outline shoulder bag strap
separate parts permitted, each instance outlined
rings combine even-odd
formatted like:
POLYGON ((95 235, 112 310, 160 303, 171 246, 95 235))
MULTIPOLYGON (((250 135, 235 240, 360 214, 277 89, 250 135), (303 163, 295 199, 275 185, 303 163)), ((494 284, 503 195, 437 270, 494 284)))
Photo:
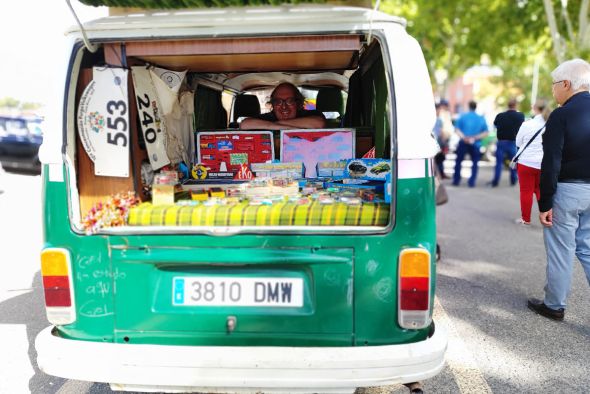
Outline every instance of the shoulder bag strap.
POLYGON ((520 156, 524 151, 533 141, 540 133, 545 127, 545 125, 543 125, 533 136, 522 149, 512 160, 512 162, 517 162, 520 156))

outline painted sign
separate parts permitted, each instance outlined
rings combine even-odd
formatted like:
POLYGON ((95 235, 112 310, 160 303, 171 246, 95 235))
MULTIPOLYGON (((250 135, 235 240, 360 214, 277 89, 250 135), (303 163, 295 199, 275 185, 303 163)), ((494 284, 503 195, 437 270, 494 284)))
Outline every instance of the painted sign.
POLYGON ((143 66, 132 67, 132 73, 139 119, 139 123, 142 130, 150 163, 155 171, 170 163, 170 161, 166 153, 166 133, 165 124, 162 118, 163 114, 156 90, 149 69, 143 66))
POLYGON ((317 178, 317 164, 320 162, 328 162, 354 158, 354 129, 315 130, 306 130, 281 130, 281 162, 303 162, 305 167, 305 178, 317 178))
POLYGON ((94 164, 95 174, 99 176, 129 177, 129 151, 130 147, 128 98, 127 89, 127 70, 121 68, 103 67, 93 67, 93 79, 85 89, 81 97, 77 114, 78 131, 83 147, 94 164))

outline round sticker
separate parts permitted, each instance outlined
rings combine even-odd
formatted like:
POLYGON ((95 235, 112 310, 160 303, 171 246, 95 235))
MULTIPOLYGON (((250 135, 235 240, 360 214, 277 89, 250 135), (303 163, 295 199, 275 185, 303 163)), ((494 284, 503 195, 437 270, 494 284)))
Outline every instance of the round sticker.
POLYGON ((207 175, 207 167, 201 164, 197 164, 195 165, 194 165, 191 171, 191 174, 194 179, 206 179, 207 175))

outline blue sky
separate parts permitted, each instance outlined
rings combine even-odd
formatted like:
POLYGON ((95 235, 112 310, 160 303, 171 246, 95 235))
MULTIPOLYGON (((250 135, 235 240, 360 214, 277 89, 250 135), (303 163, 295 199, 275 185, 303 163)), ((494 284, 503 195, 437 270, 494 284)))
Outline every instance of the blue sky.
MULTIPOLYGON (((2 21, 0 25, 0 47, 1 51, 0 62, 0 98, 12 97, 23 102, 37 102, 45 104, 50 100, 53 94, 50 80, 53 76, 55 71, 54 61, 61 50, 64 37, 63 32, 70 26, 75 24, 75 20, 69 9, 65 0, 18 0, 5 2, 2 21)), ((79 18, 83 21, 105 16, 108 11, 103 7, 98 8, 85 6, 75 0, 71 0, 72 5, 76 11, 79 18)))

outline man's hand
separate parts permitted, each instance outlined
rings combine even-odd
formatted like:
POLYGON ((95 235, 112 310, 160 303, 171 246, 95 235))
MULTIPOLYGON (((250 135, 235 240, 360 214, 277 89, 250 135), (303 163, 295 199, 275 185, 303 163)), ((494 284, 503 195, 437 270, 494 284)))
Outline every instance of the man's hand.
POLYGON ((551 209, 548 211, 539 213, 539 219, 542 225, 546 227, 551 227, 552 225, 552 209, 551 209))

